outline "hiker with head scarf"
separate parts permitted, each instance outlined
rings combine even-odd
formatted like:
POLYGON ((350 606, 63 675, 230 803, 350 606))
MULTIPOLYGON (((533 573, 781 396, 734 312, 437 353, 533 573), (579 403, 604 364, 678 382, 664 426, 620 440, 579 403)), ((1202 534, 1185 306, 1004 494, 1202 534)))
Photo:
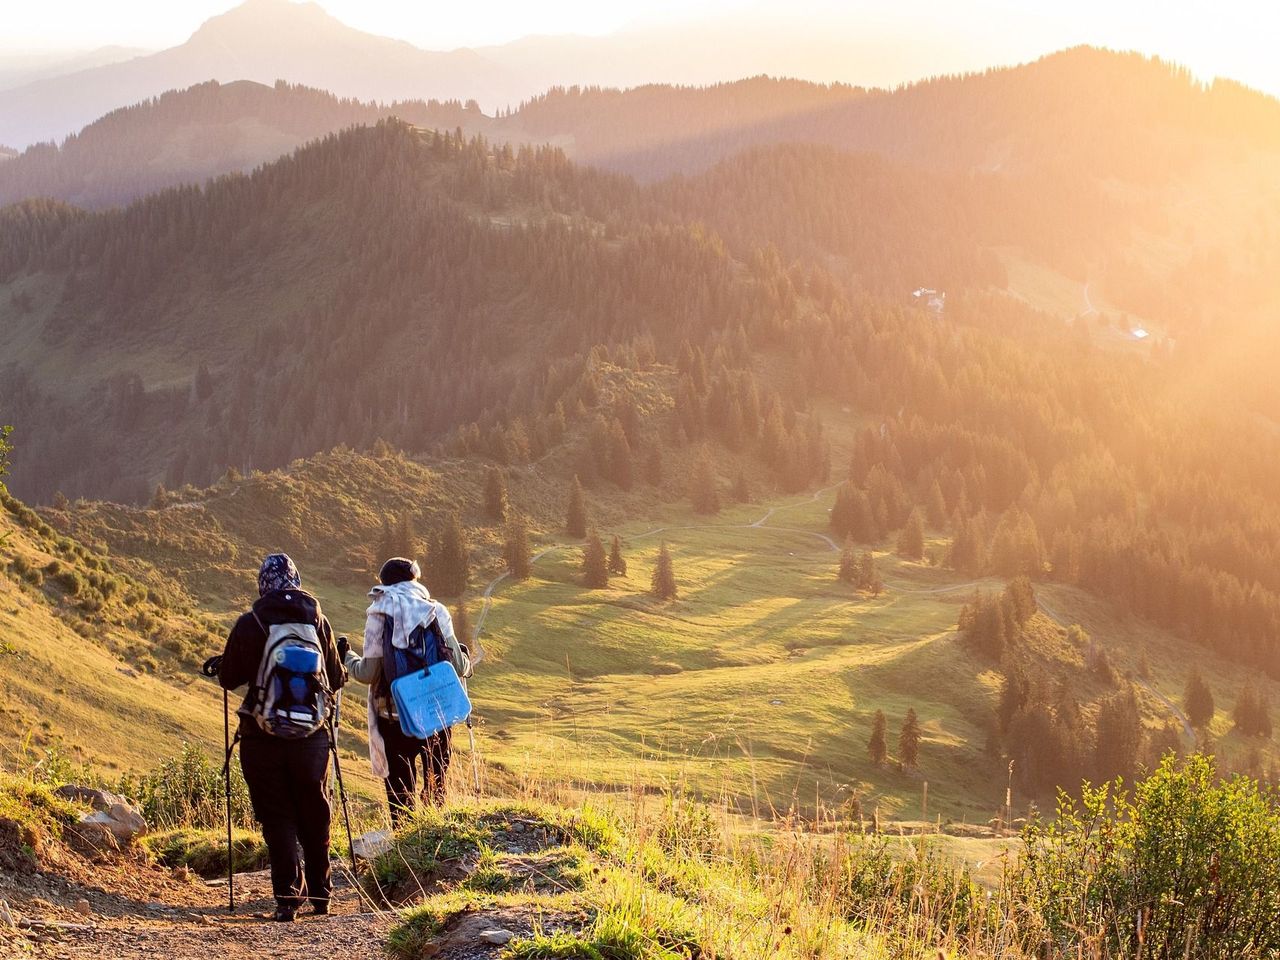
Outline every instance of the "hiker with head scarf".
POLYGON ((393 557, 382 566, 379 576, 380 583, 371 588, 362 656, 348 649, 344 641, 339 645, 348 673, 354 679, 371 686, 368 699, 368 728, 371 764, 374 774, 384 780, 393 825, 400 823, 405 813, 413 809, 418 792, 417 767, 420 762, 423 770, 423 800, 434 805, 444 802, 445 780, 451 757, 451 736, 448 728, 423 741, 407 735, 401 728, 383 666, 390 647, 406 649, 416 628, 435 622, 439 627, 441 659, 447 659, 464 680, 472 674, 468 652, 455 636, 450 614, 444 605, 433 599, 420 579, 421 571, 415 560, 393 557))
POLYGON ((256 820, 260 823, 270 858, 272 885, 276 902, 275 921, 291 921, 302 906, 309 903, 314 914, 328 914, 332 886, 329 861, 331 811, 328 794, 329 731, 322 727, 309 735, 291 740, 266 732, 255 717, 256 682, 271 626, 293 624, 314 626, 323 654, 323 670, 331 693, 336 696, 346 679, 330 625, 314 596, 302 589, 299 572, 289 556, 279 553, 266 557, 258 574, 258 597, 251 610, 241 615, 230 632, 219 671, 220 684, 230 691, 248 683, 249 689, 238 712, 240 716, 241 763, 256 820))

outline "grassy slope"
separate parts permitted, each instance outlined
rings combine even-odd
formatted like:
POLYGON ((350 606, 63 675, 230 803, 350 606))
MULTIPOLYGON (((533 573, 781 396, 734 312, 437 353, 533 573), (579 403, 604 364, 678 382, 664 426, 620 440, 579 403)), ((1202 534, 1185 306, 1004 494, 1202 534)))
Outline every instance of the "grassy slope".
MULTIPOLYGON (((875 599, 836 582, 834 552, 813 534, 823 530, 830 494, 774 513, 764 528, 738 529, 766 513, 764 506, 738 507, 710 520, 679 514, 665 518, 666 533, 683 591, 679 602, 661 606, 645 596, 658 541, 640 524, 625 528, 629 573, 605 590, 587 592, 576 584, 577 550, 561 549, 540 560, 529 582, 500 586, 484 630, 490 659, 474 683, 491 761, 585 781, 626 784, 655 774, 708 794, 729 793, 742 808, 836 805, 856 791, 868 814, 873 806, 908 820, 920 818, 924 779, 929 781, 928 817, 985 822, 1003 802, 1004 766, 983 753, 987 724, 998 693, 1000 675, 961 646, 953 630, 960 605, 973 588, 947 571, 897 559, 883 543, 875 551, 889 590, 875 599), (926 731, 919 774, 876 768, 866 759, 865 743, 874 711, 884 710, 890 721, 891 754, 901 718, 910 706, 917 710, 926 731)), ((1239 758, 1251 745, 1229 734, 1229 709, 1246 673, 1071 588, 1049 585, 1040 588, 1053 615, 1085 626, 1121 672, 1136 671, 1144 646, 1152 666, 1150 686, 1177 704, 1188 663, 1201 662, 1220 702, 1213 730, 1218 752, 1239 758)), ((1111 691, 1083 674, 1083 656, 1043 614, 1032 625, 1028 654, 1053 675, 1071 674, 1078 694, 1092 702, 1111 691)), ((1139 688, 1147 725, 1164 725, 1173 715, 1151 692, 1139 688)))
MULTIPOLYGON (((184 739, 210 744, 221 741, 220 720, 214 706, 217 698, 207 681, 146 673, 137 657, 123 653, 138 644, 138 633, 120 625, 98 624, 88 638, 76 630, 56 590, 47 584, 38 588, 9 576, 0 576, 0 683, 5 691, 0 713, 0 738, 9 753, 37 753, 49 748, 108 771, 134 770, 150 766, 159 754, 176 753, 184 739)), ((22 557, 41 566, 55 558, 43 542, 12 522, 8 514, 0 514, 0 536, 10 535, 3 548, 4 558, 22 557)))
MULTIPOLYGON (((510 472, 511 501, 530 515, 545 553, 528 582, 498 584, 482 637, 487 656, 472 686, 481 719, 479 747, 498 777, 561 778, 610 787, 666 781, 685 784, 704 794, 729 793, 744 812, 839 804, 856 792, 866 811, 920 820, 925 779, 930 783, 926 816, 985 823, 1003 801, 1004 767, 982 751, 1000 674, 959 645, 953 627, 972 586, 942 568, 895 559, 886 543, 876 548, 888 592, 874 599, 835 581, 836 555, 823 537, 833 491, 731 507, 715 518, 696 517, 678 495, 688 449, 667 454, 669 485, 623 493, 599 483, 588 493, 601 532, 622 534, 631 570, 606 590, 586 591, 576 584, 578 547, 558 544, 567 454, 510 472), (891 753, 907 708, 915 707, 926 729, 919 774, 870 766, 865 747, 871 716, 880 708, 889 716, 891 753), (657 604, 646 593, 659 540, 671 543, 682 591, 678 603, 657 604)), ((83 503, 61 520, 110 547, 116 565, 150 582, 162 571, 175 571, 192 601, 225 621, 246 602, 258 558, 269 549, 293 551, 338 630, 359 634, 373 559, 356 556, 359 544, 375 551, 382 519, 410 512, 422 534, 448 509, 461 512, 473 544, 474 592, 499 574, 500 530, 479 513, 484 464, 463 462, 420 463, 393 456, 376 459, 341 450, 190 496, 184 492, 159 511, 83 503)), ((1136 670, 1144 646, 1152 668, 1152 686, 1176 703, 1191 660, 1202 662, 1219 701, 1215 747, 1234 758, 1249 748, 1229 734, 1228 710, 1246 676, 1195 646, 1123 617, 1079 590, 1044 584, 1041 596, 1060 623, 1082 622, 1121 672, 1136 670)), ((1050 675, 1069 675, 1086 708, 1111 691, 1083 673, 1083 652, 1070 647, 1051 618, 1035 622, 1029 653, 1050 675)), ((363 690, 350 691, 344 720, 350 757, 362 755, 363 690)), ((1140 694, 1148 725, 1171 720, 1169 708, 1144 689, 1140 694)), ((849 416, 827 418, 839 446, 849 416)), ((468 600, 473 623, 482 605, 475 595, 468 600)), ((368 765, 353 761, 350 768, 364 780, 368 765)), ((934 538, 929 552, 940 556, 945 544, 934 538)))

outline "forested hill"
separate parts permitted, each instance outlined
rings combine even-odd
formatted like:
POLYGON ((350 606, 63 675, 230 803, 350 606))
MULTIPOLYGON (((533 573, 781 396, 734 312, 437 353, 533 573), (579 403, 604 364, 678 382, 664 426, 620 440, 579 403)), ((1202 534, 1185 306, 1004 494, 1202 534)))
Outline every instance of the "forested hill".
POLYGON ((224 173, 245 172, 294 150, 297 146, 355 124, 370 124, 392 115, 420 125, 441 129, 470 128, 486 120, 473 103, 469 108, 460 102, 367 103, 280 81, 271 87, 246 80, 223 84, 211 81, 115 110, 60 143, 34 144, 0 169, 0 205, 37 197, 52 198, 90 209, 124 205, 137 198, 172 186, 199 183, 224 173))
MULTIPOLYGON (((19 429, 14 491, 39 500, 63 492, 142 500, 156 484, 203 483, 227 469, 269 468, 343 443, 364 449, 380 438, 412 453, 433 449, 513 464, 535 462, 573 436, 582 438, 565 471, 624 488, 662 470, 662 449, 693 442, 715 444, 723 464, 738 456, 765 467, 778 490, 799 490, 827 476, 849 480, 835 533, 866 541, 902 528, 916 505, 955 537, 950 560, 959 570, 1049 575, 1080 584, 1241 660, 1280 671, 1279 438, 1209 377, 1198 386, 1194 356, 1104 351, 1106 331, 1042 315, 991 290, 981 250, 938 245, 934 267, 957 281, 943 317, 907 307, 903 290, 870 286, 813 260, 788 260, 769 242, 776 216, 762 203, 754 226, 689 183, 642 188, 624 177, 577 168, 556 150, 503 148, 387 122, 333 136, 253 174, 163 193, 122 210, 90 215, 48 203, 9 207, 0 218, 0 351, 9 360, 0 380, 0 409, 19 429), (818 410, 830 402, 862 413, 869 425, 850 462, 833 461, 818 410), (720 219, 730 244, 704 224, 720 219)), ((907 279, 898 243, 922 208, 908 199, 886 204, 885 189, 910 190, 913 174, 864 168, 878 194, 849 253, 870 277, 907 279)), ((713 171, 707 181, 789 169, 799 147, 713 171)), ((860 167, 826 155, 842 176, 860 167)), ((832 225, 832 250, 848 236, 832 225)), ((723 197, 758 191, 743 184, 723 197)))
POLYGON ((651 85, 628 90, 557 88, 496 116, 484 116, 472 102, 361 103, 290 84, 206 83, 114 111, 61 144, 38 144, 0 174, 0 203, 41 196, 94 207, 125 202, 161 187, 253 167, 322 134, 393 114, 421 126, 454 129, 508 143, 549 143, 562 147, 574 160, 649 179, 699 172, 745 149, 774 144, 811 143, 886 156, 933 169, 995 172, 1027 178, 1056 194, 1073 194, 1105 180, 1163 186, 1170 176, 1247 152, 1280 150, 1280 102, 1226 81, 1201 86, 1184 70, 1157 60, 1081 46, 1029 64, 972 75, 943 77, 887 91, 760 77, 703 87, 651 85))

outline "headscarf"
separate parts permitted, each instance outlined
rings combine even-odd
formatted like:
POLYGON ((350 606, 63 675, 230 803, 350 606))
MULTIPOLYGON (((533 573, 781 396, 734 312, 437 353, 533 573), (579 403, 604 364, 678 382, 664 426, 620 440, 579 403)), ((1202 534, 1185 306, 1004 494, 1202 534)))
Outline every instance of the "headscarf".
POLYGON ((259 595, 263 596, 274 591, 300 588, 301 584, 300 574, 291 558, 285 553, 275 553, 266 557, 262 563, 258 577, 259 595))

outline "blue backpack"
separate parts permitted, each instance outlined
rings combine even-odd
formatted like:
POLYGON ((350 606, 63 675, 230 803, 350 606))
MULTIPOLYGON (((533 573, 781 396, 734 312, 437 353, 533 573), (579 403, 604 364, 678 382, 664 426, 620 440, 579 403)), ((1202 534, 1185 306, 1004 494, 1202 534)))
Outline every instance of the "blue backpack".
POLYGON ((394 623, 388 617, 383 637, 383 683, 385 687, 381 694, 406 736, 425 740, 470 716, 471 706, 465 690, 449 658, 446 643, 437 618, 433 616, 428 623, 420 624, 409 633, 409 645, 403 649, 393 646, 391 640, 394 630, 394 623))

